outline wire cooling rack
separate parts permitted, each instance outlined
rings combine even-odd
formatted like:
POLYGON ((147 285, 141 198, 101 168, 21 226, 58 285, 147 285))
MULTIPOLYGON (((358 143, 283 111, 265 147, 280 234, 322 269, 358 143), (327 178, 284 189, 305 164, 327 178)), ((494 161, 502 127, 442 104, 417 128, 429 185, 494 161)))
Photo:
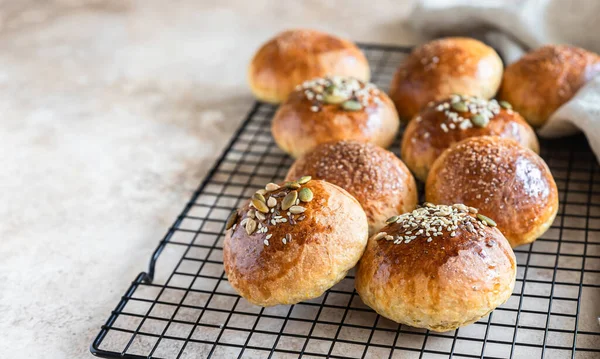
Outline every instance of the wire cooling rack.
MULTIPOLYGON (((227 281, 222 264, 222 250, 225 220, 228 214, 267 182, 282 180, 293 161, 274 145, 270 132, 270 122, 276 107, 256 103, 222 155, 153 253, 148 271, 137 275, 91 345, 92 354, 108 358, 388 358, 600 358, 600 169, 583 136, 552 142, 542 141, 542 156, 549 165, 559 188, 561 204, 557 217, 550 230, 534 243, 515 249, 518 265, 517 282, 513 294, 507 303, 474 324, 446 333, 436 333, 396 324, 379 316, 363 304, 353 289, 353 272, 321 297, 297 305, 262 308, 250 304, 235 293, 227 281)), ((372 67, 373 82, 386 91, 398 63, 410 48, 373 45, 361 45, 372 67)), ((397 153, 400 146, 397 142, 391 149, 397 153)))

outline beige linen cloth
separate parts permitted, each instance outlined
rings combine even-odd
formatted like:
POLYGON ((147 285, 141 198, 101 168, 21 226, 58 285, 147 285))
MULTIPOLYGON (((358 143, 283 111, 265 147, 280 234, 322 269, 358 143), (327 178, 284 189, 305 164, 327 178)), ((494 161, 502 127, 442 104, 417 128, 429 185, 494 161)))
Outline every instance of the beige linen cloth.
MULTIPOLYGON (((455 35, 467 35, 480 37, 498 50, 508 64, 516 60, 525 52, 546 44, 570 44, 600 53, 600 37, 598 33, 600 26, 600 0, 480 0, 476 1, 460 0, 424 0, 415 7, 410 23, 419 31, 432 36, 455 35)), ((576 133, 580 130, 584 132, 598 160, 600 161, 600 75, 582 87, 573 99, 558 109, 538 132, 541 137, 561 137, 576 133)))

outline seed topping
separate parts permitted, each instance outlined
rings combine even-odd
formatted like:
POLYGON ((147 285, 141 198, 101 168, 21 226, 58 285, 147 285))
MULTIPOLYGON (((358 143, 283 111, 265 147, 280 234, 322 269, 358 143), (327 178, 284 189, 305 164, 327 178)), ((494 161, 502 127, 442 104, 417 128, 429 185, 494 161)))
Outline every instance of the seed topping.
POLYGON ((311 104, 310 111, 317 112, 321 111, 324 105, 337 105, 341 109, 345 111, 359 111, 373 103, 377 104, 381 104, 381 100, 379 96, 380 91, 373 83, 365 83, 353 77, 332 76, 325 77, 307 81, 296 87, 296 91, 302 91, 305 98, 309 100, 311 104))
POLYGON ((449 99, 444 102, 439 103, 430 103, 428 107, 435 107, 435 110, 445 114, 447 121, 440 124, 440 126, 445 133, 455 129, 464 130, 474 127, 483 128, 487 126, 503 108, 512 114, 511 105, 504 101, 487 100, 472 96, 454 94, 449 99))
POLYGON ((430 203, 424 203, 423 205, 411 212, 391 217, 385 222, 391 225, 398 224, 399 232, 393 235, 385 232, 380 232, 373 237, 376 240, 384 239, 388 241, 393 241, 394 244, 407 244, 419 237, 426 238, 427 243, 432 242, 436 237, 446 234, 450 237, 456 237, 458 228, 463 228, 471 233, 485 236, 484 228, 487 226, 493 227, 497 224, 487 217, 478 213, 477 209, 461 204, 455 204, 451 206, 445 205, 434 205, 430 203))
MULTIPOLYGON (((228 217, 225 224, 226 230, 235 230, 238 225, 237 221, 242 217, 244 217, 239 223, 239 226, 244 228, 245 231, 249 236, 256 233, 265 234, 264 245, 268 246, 273 242, 269 242, 273 235, 272 233, 268 233, 270 227, 285 223, 292 225, 302 221, 306 218, 306 214, 307 208, 299 203, 306 203, 312 201, 314 196, 313 192, 307 187, 301 188, 312 180, 311 176, 304 176, 296 181, 288 182, 282 187, 274 183, 269 183, 262 189, 253 194, 250 200, 250 207, 244 216, 239 214, 237 210, 232 211, 228 217)), ((292 240, 291 234, 287 233, 281 240, 284 245, 289 244, 292 240)))

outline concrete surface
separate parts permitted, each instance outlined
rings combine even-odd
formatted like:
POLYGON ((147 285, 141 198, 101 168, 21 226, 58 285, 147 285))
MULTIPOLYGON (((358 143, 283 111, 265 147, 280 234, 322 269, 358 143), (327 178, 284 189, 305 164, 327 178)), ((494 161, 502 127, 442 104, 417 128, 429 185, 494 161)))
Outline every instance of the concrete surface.
POLYGON ((245 82, 245 67, 254 49, 279 30, 294 27, 314 27, 360 41, 407 44, 420 41, 403 23, 413 1, 387 1, 365 4, 361 1, 320 2, 247 1, 65 0, 0 0, 0 182, 2 197, 0 217, 0 358, 89 358, 89 344, 131 280, 146 267, 149 256, 229 138, 253 101, 245 82))

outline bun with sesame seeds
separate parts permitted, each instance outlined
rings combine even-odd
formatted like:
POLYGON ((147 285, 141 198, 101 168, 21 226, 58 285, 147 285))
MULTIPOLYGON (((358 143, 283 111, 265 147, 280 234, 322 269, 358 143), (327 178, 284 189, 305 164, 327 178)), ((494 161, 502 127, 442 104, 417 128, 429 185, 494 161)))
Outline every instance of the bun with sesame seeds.
POLYGON ((297 88, 279 108, 272 121, 272 134, 279 147, 293 157, 299 157, 322 143, 344 140, 354 140, 372 143, 385 148, 390 146, 396 137, 400 124, 395 108, 388 96, 371 83, 366 83, 354 78, 348 77, 334 76, 314 79, 300 84, 297 88))
POLYGON ((497 228, 493 227, 493 220, 478 214, 476 209, 459 204, 451 206, 426 204, 422 208, 388 219, 389 224, 369 239, 366 251, 359 263, 355 279, 355 287, 363 302, 381 315, 399 323, 440 332, 448 331, 475 322, 509 299, 514 288, 516 277, 516 262, 514 254, 507 240, 497 228))
POLYGON ((345 189, 359 201, 367 216, 369 223, 369 233, 372 234, 385 225, 385 220, 394 214, 407 212, 413 210, 417 204, 418 195, 415 180, 403 162, 392 153, 372 144, 355 141, 339 141, 320 145, 296 161, 289 170, 286 180, 291 180, 297 178, 302 174, 309 175, 316 179, 321 179, 339 186, 345 189))
POLYGON ((553 222, 558 210, 558 191, 552 175, 544 160, 531 150, 520 146, 515 140, 492 136, 482 136, 464 140, 446 150, 434 163, 428 175, 425 190, 427 201, 440 204, 461 203, 478 208, 481 214, 494 218, 500 230, 514 247, 532 242, 543 234, 553 222))
POLYGON ((351 42, 320 31, 302 29, 283 31, 263 45, 254 56, 249 66, 247 76, 252 92, 259 100, 271 103, 279 103, 286 100, 288 96, 298 84, 311 79, 328 75, 352 76, 363 81, 368 81, 370 77, 370 70, 366 58, 357 46, 351 42))
POLYGON ((564 45, 547 45, 530 52, 506 68, 499 93, 499 98, 510 102, 514 107, 516 111, 520 112, 533 127, 541 127, 558 108, 570 100, 585 83, 600 74, 600 57, 596 54, 577 47, 564 45))
POLYGON ((419 180, 425 182, 430 168, 437 157, 446 149, 455 143, 470 137, 489 135, 511 138, 535 152, 539 152, 539 144, 535 132, 520 115, 512 110, 510 104, 503 101, 499 103, 495 100, 486 100, 470 96, 453 95, 448 98, 434 103, 422 110, 408 125, 404 132, 401 148, 401 154, 404 161, 419 180))
POLYGON ((270 182, 240 208, 232 212, 226 223, 226 234, 223 247, 223 262, 229 283, 239 294, 253 304, 264 306, 283 304, 293 304, 320 296, 328 289, 343 279, 348 271, 355 266, 364 251, 368 237, 368 225, 366 216, 359 203, 341 187, 319 180, 313 180, 307 175, 298 180, 278 185, 270 182))
POLYGON ((390 87, 390 96, 394 103, 402 121, 409 121, 426 105, 430 102, 444 99, 455 93, 475 96, 488 99, 494 96, 500 85, 503 69, 503 65, 499 56, 492 48, 477 40, 469 38, 450 37, 432 41, 415 48, 402 62, 395 74, 390 87))

